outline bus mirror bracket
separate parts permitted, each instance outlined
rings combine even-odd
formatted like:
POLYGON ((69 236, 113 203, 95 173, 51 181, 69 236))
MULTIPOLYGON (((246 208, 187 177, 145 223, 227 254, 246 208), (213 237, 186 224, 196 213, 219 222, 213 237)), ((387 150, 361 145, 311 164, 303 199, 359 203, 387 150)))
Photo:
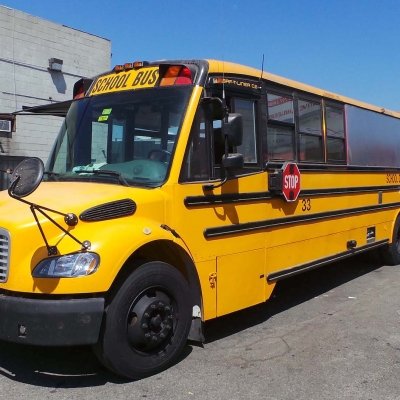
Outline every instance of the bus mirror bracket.
POLYGON ((242 154, 238 153, 229 153, 229 147, 240 146, 242 142, 243 132, 243 119, 241 114, 228 113, 225 107, 224 110, 224 116, 222 120, 221 130, 224 141, 225 153, 222 158, 222 165, 225 171, 225 177, 218 185, 210 184, 203 185, 203 190, 210 191, 208 190, 213 190, 225 184, 228 178, 228 172, 237 169, 242 169, 244 165, 244 159, 242 154))
POLYGON ((229 113, 227 107, 225 103, 225 99, 221 99, 217 97, 205 97, 201 100, 201 104, 211 104, 213 109, 213 115, 217 115, 221 116, 221 111, 222 113, 221 129, 222 135, 221 141, 222 140, 228 139, 228 146, 241 146, 243 139, 243 119, 241 114, 235 113, 229 113))
POLYGON ((84 251, 90 250, 91 244, 88 240, 82 242, 80 241, 48 215, 44 210, 49 211, 64 216, 64 222, 70 227, 76 226, 78 222, 78 219, 76 215, 72 213, 62 213, 33 203, 23 199, 22 198, 27 196, 34 192, 41 182, 44 174, 44 165, 41 159, 33 157, 24 160, 15 168, 12 174, 12 181, 8 190, 9 196, 30 206, 30 208, 46 246, 49 256, 56 255, 58 252, 57 247, 49 245, 36 213, 36 210, 55 225, 63 232, 79 244, 81 245, 81 250, 84 251))

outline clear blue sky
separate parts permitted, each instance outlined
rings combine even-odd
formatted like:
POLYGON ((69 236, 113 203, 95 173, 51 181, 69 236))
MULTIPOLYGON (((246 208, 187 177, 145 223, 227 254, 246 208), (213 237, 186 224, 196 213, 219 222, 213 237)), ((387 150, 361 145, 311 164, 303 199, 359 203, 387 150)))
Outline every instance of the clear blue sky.
POLYGON ((222 59, 261 68, 262 55, 266 54, 264 70, 279 75, 392 110, 400 110, 400 0, 168 0, 134 0, 130 1, 82 0, 59 1, 55 0, 0 0, 0 4, 58 23, 109 39, 112 43, 112 65, 137 60, 150 60, 180 58, 205 58, 222 59))

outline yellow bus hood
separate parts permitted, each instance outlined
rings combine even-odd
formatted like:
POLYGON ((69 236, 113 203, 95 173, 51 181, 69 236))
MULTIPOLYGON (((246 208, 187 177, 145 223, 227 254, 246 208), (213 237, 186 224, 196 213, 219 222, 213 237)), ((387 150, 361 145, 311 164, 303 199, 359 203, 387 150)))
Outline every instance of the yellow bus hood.
MULTIPOLYGON (((91 183, 61 182, 43 182, 35 192, 22 199, 32 203, 62 213, 73 213, 79 217, 81 213, 89 208, 109 202, 125 199, 132 199, 137 205, 140 204, 137 211, 141 216, 161 217, 163 220, 163 212, 154 214, 154 210, 163 211, 164 197, 159 189, 149 189, 128 187, 116 185, 91 183)), ((34 219, 29 205, 10 197, 6 190, 0 193, 0 227, 7 228, 11 226, 17 226, 21 229, 21 225, 34 223, 34 219)), ((58 215, 50 211, 44 210, 51 218, 59 220, 58 215)), ((42 214, 37 213, 40 220, 43 220, 42 214)))

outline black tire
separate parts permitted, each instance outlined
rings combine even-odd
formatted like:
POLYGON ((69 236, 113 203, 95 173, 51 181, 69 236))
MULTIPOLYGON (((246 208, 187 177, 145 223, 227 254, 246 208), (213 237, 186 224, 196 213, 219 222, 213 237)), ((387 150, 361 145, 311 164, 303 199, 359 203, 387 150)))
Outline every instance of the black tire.
POLYGON ((400 216, 398 216, 395 223, 392 235, 392 242, 382 248, 382 254, 384 262, 388 265, 396 265, 400 264, 400 216))
POLYGON ((120 376, 136 380, 155 374, 167 368, 176 361, 187 340, 190 328, 192 307, 190 301, 189 285, 181 273, 166 263, 158 262, 151 262, 141 266, 130 275, 112 300, 107 311, 98 343, 95 347, 95 353, 104 366, 120 376))

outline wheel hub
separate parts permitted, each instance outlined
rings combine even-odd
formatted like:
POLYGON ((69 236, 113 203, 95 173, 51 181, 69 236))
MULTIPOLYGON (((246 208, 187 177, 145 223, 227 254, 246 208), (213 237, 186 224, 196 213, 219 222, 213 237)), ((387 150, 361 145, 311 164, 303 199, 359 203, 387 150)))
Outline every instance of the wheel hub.
POLYGON ((165 293, 157 290, 147 291, 139 296, 133 303, 128 316, 128 339, 130 343, 135 349, 143 352, 147 352, 166 345, 173 331, 173 312, 172 301, 165 293))
POLYGON ((159 313, 157 316, 152 318, 150 322, 150 326, 154 328, 160 328, 162 323, 162 319, 159 313))

